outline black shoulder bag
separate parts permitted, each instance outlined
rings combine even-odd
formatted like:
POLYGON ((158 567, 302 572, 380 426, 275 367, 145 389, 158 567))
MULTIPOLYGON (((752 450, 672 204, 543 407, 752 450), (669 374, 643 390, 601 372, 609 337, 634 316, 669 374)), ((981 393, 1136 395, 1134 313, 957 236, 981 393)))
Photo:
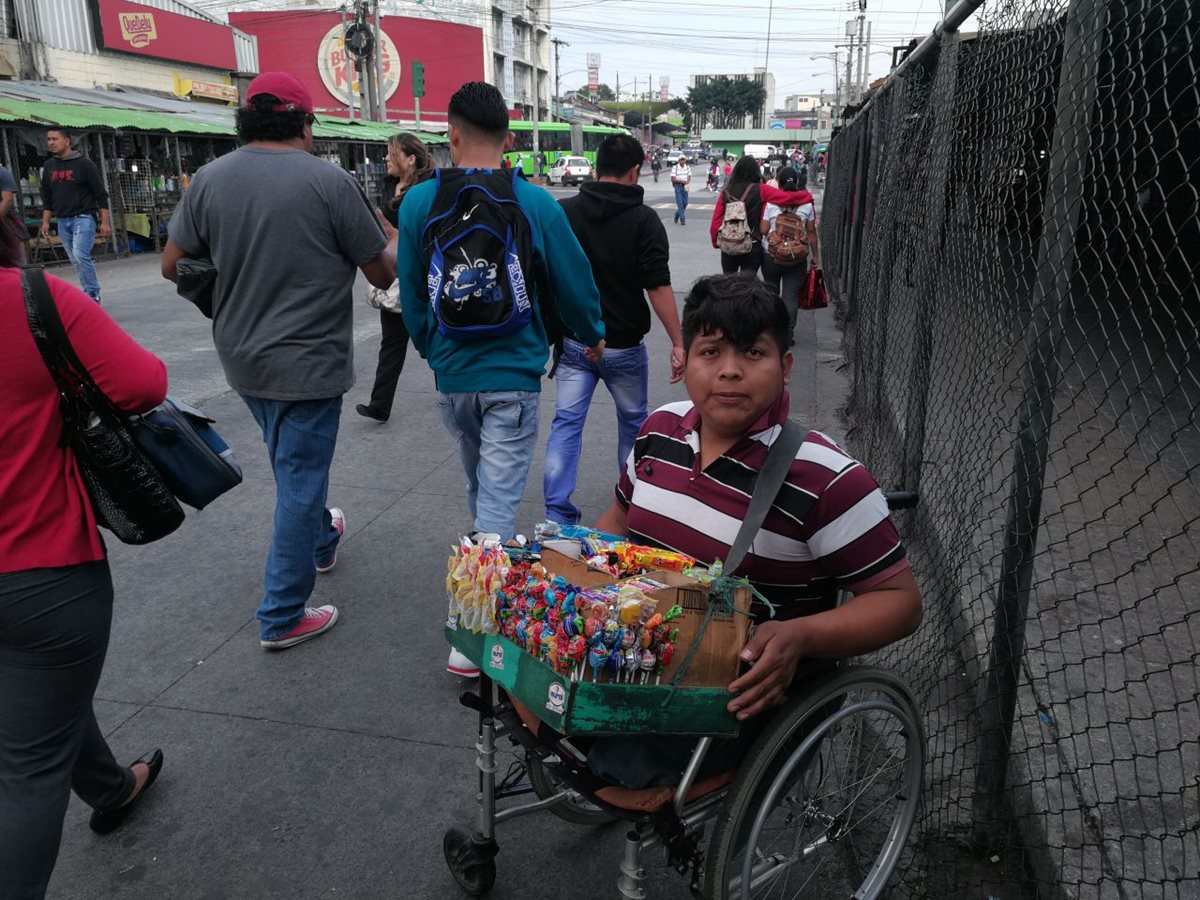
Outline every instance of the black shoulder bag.
POLYGON ((174 532, 184 520, 184 512, 160 472, 153 466, 131 437, 126 415, 101 392, 74 352, 41 269, 27 266, 22 274, 25 309, 35 343, 58 389, 63 420, 63 445, 73 450, 98 523, 113 532, 122 542, 133 544, 146 544, 174 532))

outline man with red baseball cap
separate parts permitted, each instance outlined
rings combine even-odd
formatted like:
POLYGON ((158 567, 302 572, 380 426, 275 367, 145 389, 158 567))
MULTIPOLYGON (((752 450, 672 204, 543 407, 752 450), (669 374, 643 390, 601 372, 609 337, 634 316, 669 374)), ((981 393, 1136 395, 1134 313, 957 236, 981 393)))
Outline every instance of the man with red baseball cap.
POLYGON ((198 170, 172 219, 162 265, 163 276, 173 280, 181 257, 210 258, 217 272, 212 308, 214 342, 229 384, 240 394, 262 430, 276 484, 274 531, 266 562, 265 589, 258 612, 262 648, 281 650, 326 632, 339 617, 334 605, 307 606, 317 575, 332 570, 347 520, 340 509, 326 509, 330 467, 336 443, 343 394, 353 385, 352 290, 358 268, 376 288, 389 288, 395 277, 395 231, 389 241, 361 188, 349 173, 312 155, 313 102, 309 92, 296 78, 283 72, 266 72, 253 79, 235 121, 243 146, 198 170))
POLYGON ((257 97, 272 97, 276 101, 272 108, 274 112, 297 111, 309 114, 314 114, 312 98, 308 90, 298 79, 286 72, 265 72, 253 79, 246 92, 246 106, 254 106, 257 97))

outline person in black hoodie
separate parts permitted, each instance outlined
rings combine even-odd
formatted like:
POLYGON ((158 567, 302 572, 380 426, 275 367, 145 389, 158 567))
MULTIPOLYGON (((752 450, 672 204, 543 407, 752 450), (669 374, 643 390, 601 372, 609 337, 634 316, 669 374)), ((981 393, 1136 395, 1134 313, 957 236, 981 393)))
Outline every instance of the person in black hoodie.
POLYGON ((647 415, 648 355, 642 339, 651 328, 650 305, 671 339, 670 366, 672 383, 681 379, 684 360, 680 322, 671 284, 668 235, 657 213, 643 204, 643 190, 638 184, 644 154, 639 142, 625 134, 608 136, 597 149, 597 181, 583 184, 578 195, 561 201, 570 224, 590 262, 601 300, 607 343, 600 363, 589 361, 584 344, 567 334, 556 372, 556 408, 547 445, 544 473, 544 490, 547 520, 576 525, 581 511, 570 501, 577 482, 583 428, 596 385, 603 380, 615 402, 618 431, 618 471, 629 457, 638 432, 647 415))
POLYGON ((100 287, 91 254, 96 238, 106 240, 111 233, 108 197, 100 172, 94 163, 72 148, 69 132, 61 128, 53 128, 47 131, 47 144, 50 155, 43 168, 41 189, 44 203, 41 237, 49 239, 51 216, 56 217, 58 234, 69 259, 76 270, 82 290, 99 304, 101 300, 100 287), (100 218, 98 230, 95 217, 98 210, 100 218))

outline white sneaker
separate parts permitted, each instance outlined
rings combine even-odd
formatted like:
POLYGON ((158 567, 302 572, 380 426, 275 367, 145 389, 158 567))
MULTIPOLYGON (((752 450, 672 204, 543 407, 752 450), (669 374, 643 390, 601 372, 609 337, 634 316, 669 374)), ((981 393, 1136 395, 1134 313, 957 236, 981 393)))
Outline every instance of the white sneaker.
POLYGON ((450 652, 447 668, 449 673, 462 677, 472 679, 480 676, 480 669, 468 658, 457 650, 452 648, 450 652))
MULTIPOLYGON (((334 507, 329 509, 331 517, 331 527, 339 533, 339 538, 344 535, 346 527, 345 513, 339 508, 334 507)), ((337 562, 337 545, 335 545, 333 553, 328 559, 315 563, 315 569, 318 574, 324 574, 333 570, 337 562)))

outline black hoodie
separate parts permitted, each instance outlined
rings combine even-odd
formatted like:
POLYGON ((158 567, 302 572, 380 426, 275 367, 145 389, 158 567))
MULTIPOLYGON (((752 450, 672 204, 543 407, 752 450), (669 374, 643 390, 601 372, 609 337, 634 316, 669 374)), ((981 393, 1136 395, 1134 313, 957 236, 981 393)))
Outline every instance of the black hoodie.
POLYGON ((561 201, 573 230, 588 257, 600 295, 607 347, 619 350, 637 346, 651 328, 650 310, 644 291, 671 284, 668 237, 659 215, 643 203, 643 189, 639 186, 600 181, 583 184, 578 195, 561 201))
POLYGON ((100 171, 93 162, 77 151, 72 151, 63 159, 53 156, 49 157, 44 165, 41 188, 45 207, 49 208, 56 218, 70 217, 95 214, 99 210, 108 206, 108 195, 104 187, 100 171))

